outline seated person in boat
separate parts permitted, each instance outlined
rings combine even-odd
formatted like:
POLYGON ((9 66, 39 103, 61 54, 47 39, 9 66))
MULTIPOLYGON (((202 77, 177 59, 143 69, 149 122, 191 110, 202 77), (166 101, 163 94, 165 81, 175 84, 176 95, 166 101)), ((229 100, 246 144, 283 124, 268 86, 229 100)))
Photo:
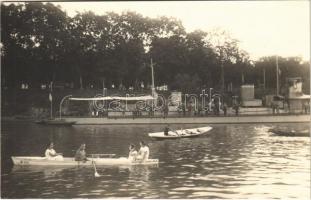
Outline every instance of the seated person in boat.
POLYGON ((184 131, 188 134, 196 134, 194 132, 187 130, 184 131))
POLYGON ((167 125, 164 129, 164 135, 166 136, 170 135, 168 133, 170 129, 169 128, 167 125))
POLYGON ((75 157, 75 161, 81 161, 85 162, 87 161, 86 152, 85 150, 86 146, 85 144, 81 144, 81 145, 77 151, 76 152, 75 157))
POLYGON ((129 149, 129 155, 128 159, 132 161, 135 161, 138 153, 135 148, 135 145, 134 144, 130 144, 129 149))
POLYGON ((140 141, 140 146, 141 146, 137 156, 136 160, 140 160, 142 162, 146 162, 144 161, 148 160, 149 156, 149 148, 145 143, 144 141, 140 141))
POLYGON ((56 151, 54 149, 54 144, 52 143, 51 142, 49 146, 46 150, 45 153, 45 157, 49 160, 63 160, 63 157, 61 153, 56 153, 56 151))

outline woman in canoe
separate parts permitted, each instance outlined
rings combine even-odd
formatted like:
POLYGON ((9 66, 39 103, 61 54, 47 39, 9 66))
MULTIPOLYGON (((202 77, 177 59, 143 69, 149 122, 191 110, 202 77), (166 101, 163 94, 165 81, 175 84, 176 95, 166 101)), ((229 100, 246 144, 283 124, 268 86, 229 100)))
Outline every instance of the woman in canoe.
POLYGON ((76 152, 75 157, 75 161, 81 161, 85 162, 87 161, 85 147, 86 149, 86 145, 85 144, 81 144, 81 145, 77 151, 76 152))
POLYGON ((46 150, 45 153, 45 157, 49 160, 63 160, 63 157, 61 153, 56 153, 56 151, 54 149, 54 144, 52 143, 51 142, 49 146, 46 150))
POLYGON ((140 141, 140 146, 141 146, 139 151, 138 154, 137 159, 141 161, 142 162, 146 161, 147 159, 148 161, 149 155, 149 148, 145 143, 144 141, 140 141))
POLYGON ((137 152, 135 148, 135 145, 134 144, 130 144, 129 149, 129 155, 128 159, 132 161, 135 161, 138 153, 137 152))

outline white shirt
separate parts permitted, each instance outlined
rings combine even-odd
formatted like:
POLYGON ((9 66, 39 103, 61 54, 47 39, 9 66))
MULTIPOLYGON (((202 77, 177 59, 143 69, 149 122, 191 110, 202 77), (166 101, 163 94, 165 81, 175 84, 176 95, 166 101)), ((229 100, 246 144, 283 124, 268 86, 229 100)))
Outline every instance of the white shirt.
POLYGON ((133 160, 135 159, 137 155, 137 151, 135 149, 134 151, 130 151, 129 154, 129 155, 128 159, 132 161, 133 160))
POLYGON ((139 151, 139 152, 143 158, 144 154, 146 156, 144 158, 147 160, 149 157, 149 147, 147 146, 143 146, 145 147, 141 147, 139 151))
POLYGON ((45 157, 49 160, 63 160, 63 156, 61 155, 57 155, 55 150, 53 149, 47 149, 45 152, 45 157))
POLYGON ((56 151, 53 149, 47 149, 45 152, 45 157, 50 158, 57 156, 56 155, 56 151))

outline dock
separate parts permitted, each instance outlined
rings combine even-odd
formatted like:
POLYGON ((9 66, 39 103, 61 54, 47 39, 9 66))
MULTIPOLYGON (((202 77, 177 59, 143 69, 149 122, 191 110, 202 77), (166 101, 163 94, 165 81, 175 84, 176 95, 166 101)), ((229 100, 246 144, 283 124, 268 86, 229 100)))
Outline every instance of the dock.
POLYGON ((76 125, 107 125, 116 124, 114 125, 123 124, 225 124, 260 123, 296 123, 303 122, 310 123, 310 115, 308 114, 306 115, 256 115, 248 116, 244 115, 240 116, 224 116, 202 117, 173 117, 163 118, 159 117, 149 118, 117 118, 97 117, 99 118, 91 117, 67 117, 63 119, 71 121, 76 121, 76 125))

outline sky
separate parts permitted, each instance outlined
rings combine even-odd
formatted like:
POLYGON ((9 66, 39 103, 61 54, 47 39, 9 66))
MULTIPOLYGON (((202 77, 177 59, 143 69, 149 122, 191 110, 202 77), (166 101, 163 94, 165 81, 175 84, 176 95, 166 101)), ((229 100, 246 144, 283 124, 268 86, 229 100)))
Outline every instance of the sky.
POLYGON ((121 14, 122 12, 133 11, 149 17, 155 18, 159 16, 163 16, 174 17, 181 20, 188 33, 197 29, 205 31, 210 31, 217 28, 227 31, 232 37, 240 41, 239 47, 248 52, 252 60, 256 60, 261 57, 266 56, 277 55, 285 57, 293 56, 297 56, 301 57, 305 60, 310 60, 310 1, 305 1, 209 1, 172 1, 166 2, 162 1, 124 2, 58 2, 53 4, 59 5, 70 16, 74 16, 77 12, 92 11, 96 14, 101 15, 111 11, 121 14))

